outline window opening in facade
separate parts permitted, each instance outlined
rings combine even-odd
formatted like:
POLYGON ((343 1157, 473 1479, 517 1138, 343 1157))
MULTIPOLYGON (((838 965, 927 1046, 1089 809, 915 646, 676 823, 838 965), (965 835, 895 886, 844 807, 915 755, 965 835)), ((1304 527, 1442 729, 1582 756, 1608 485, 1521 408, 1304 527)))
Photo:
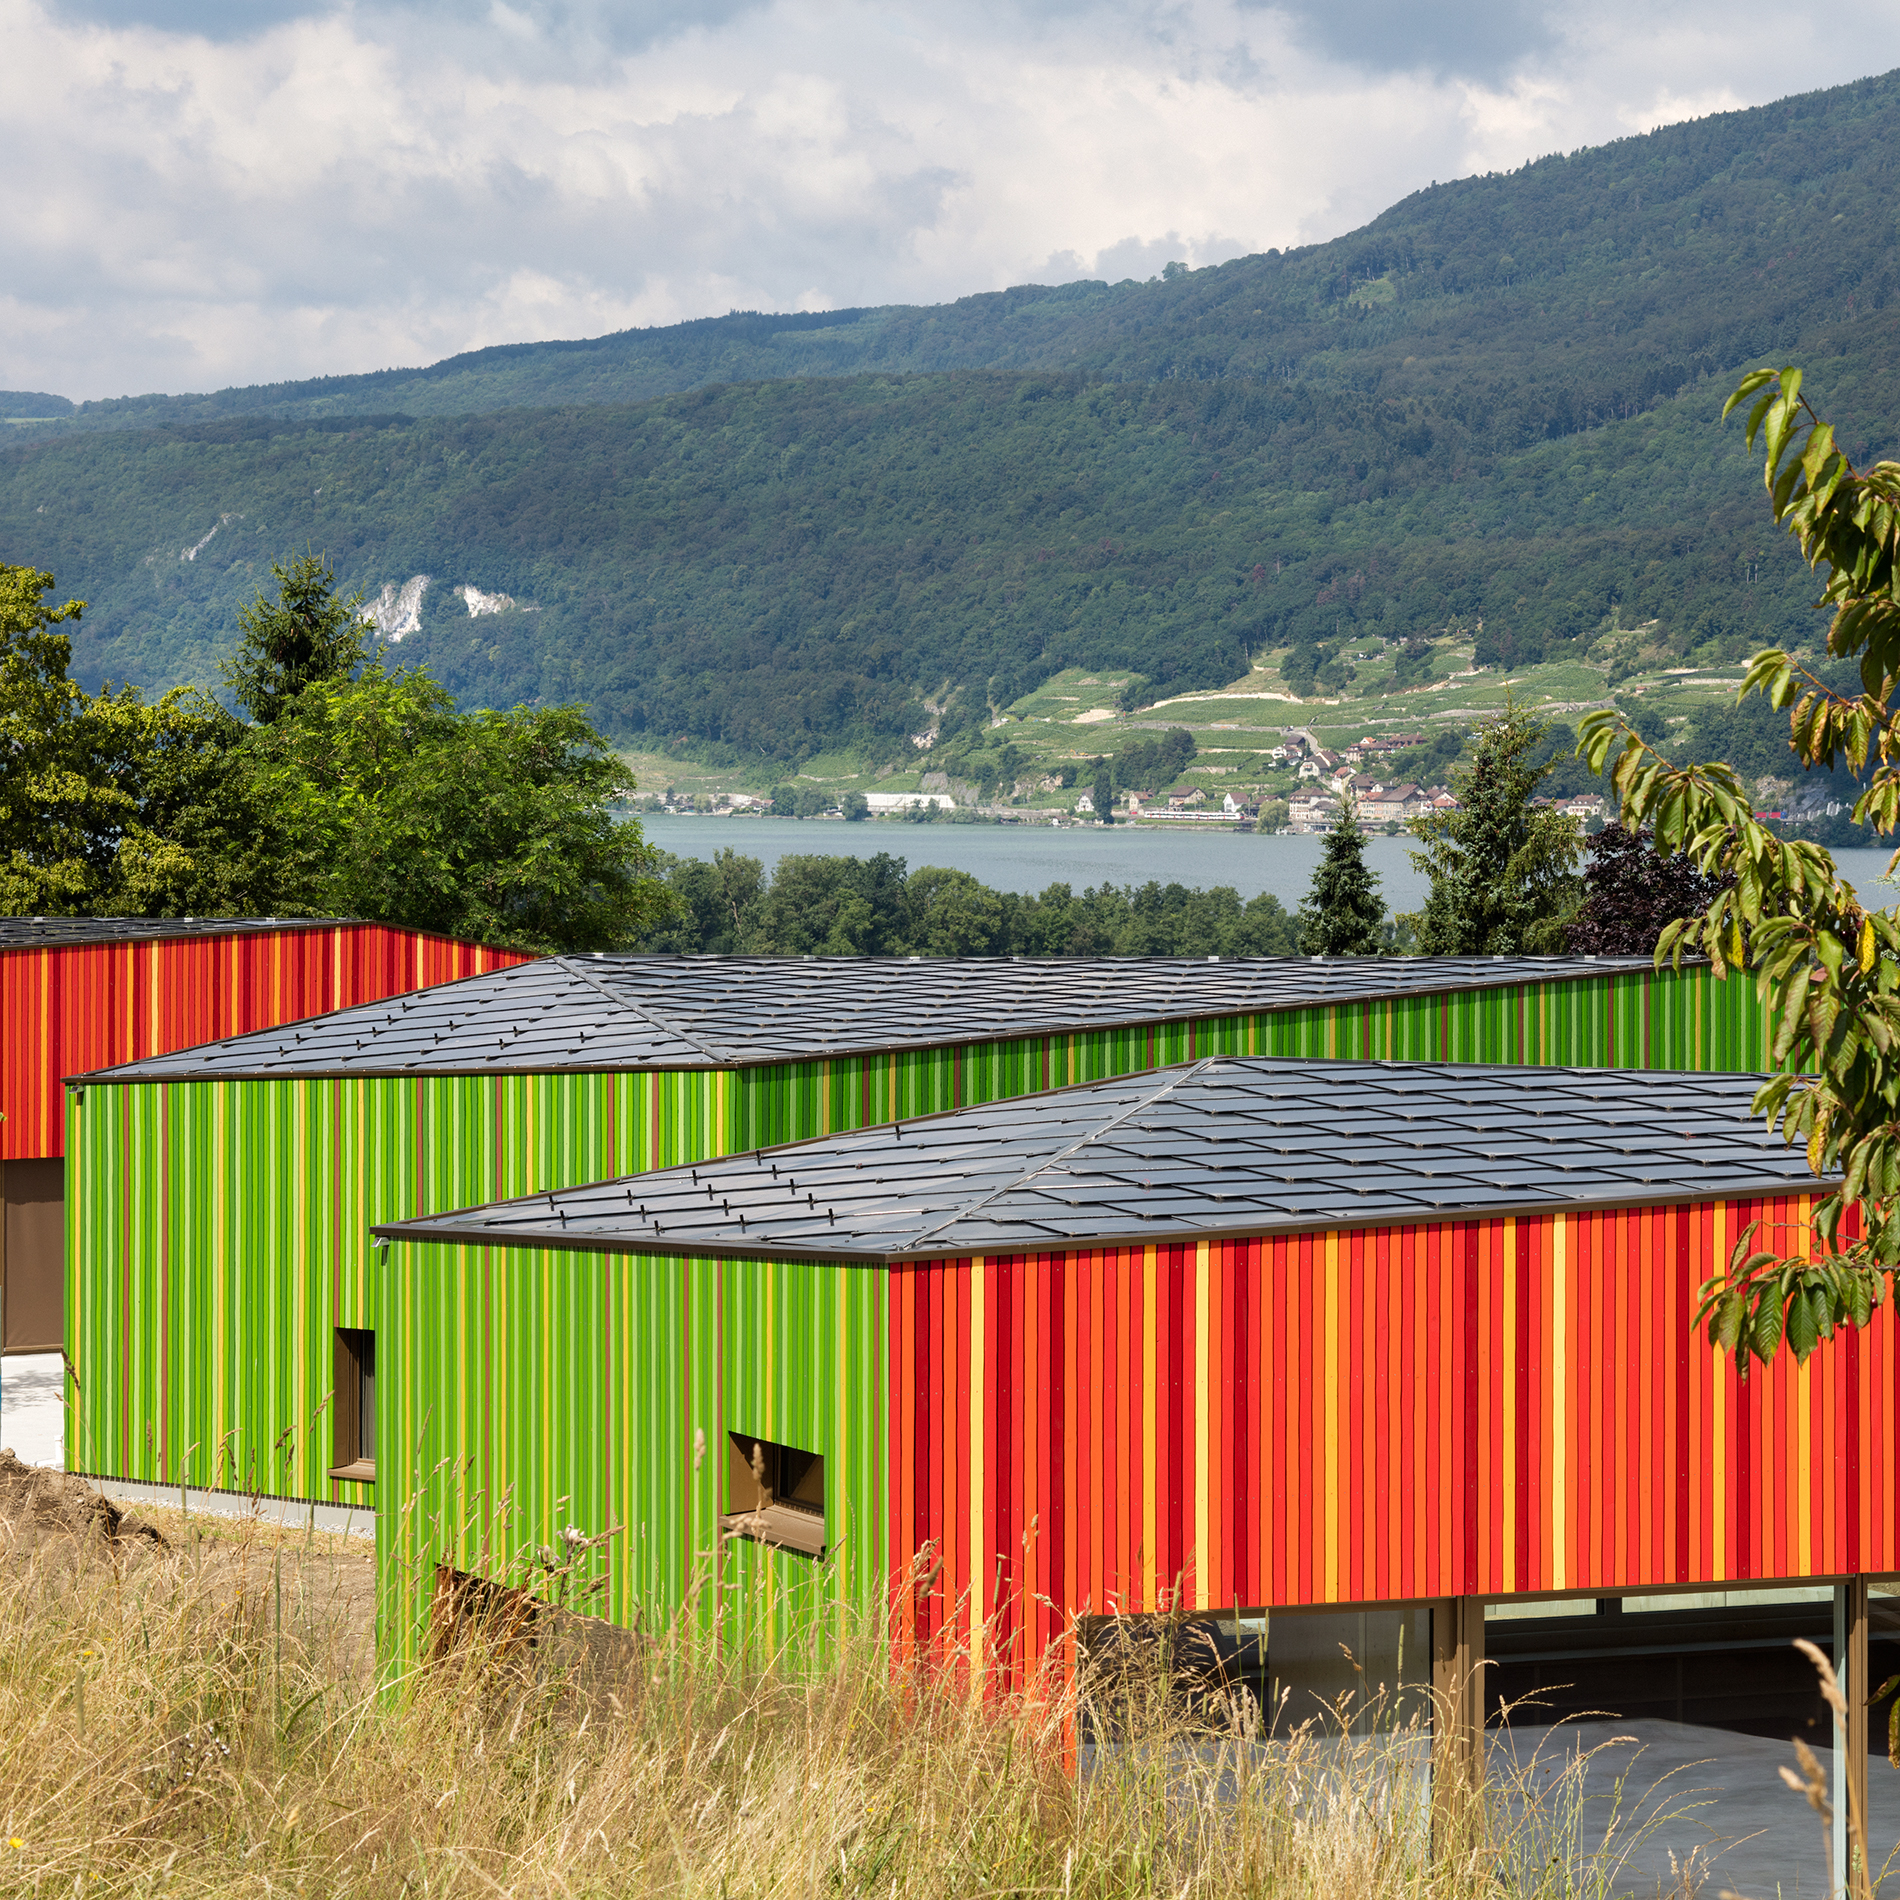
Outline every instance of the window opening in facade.
POLYGON ((1082 1618, 1080 1632, 1092 1728, 1098 1741, 1115 1738, 1165 1714, 1170 1722, 1285 1740, 1303 1730, 1319 1738, 1411 1736, 1423 1756, 1431 1734, 1433 1667, 1431 1608, 1418 1604, 1360 1609, 1283 1610, 1082 1618))
POLYGON ((0 1291, 5 1303, 0 1349, 10 1354, 57 1353, 63 1347, 64 1239, 64 1160, 52 1158, 0 1160, 0 1291))
POLYGON ((336 1335, 334 1394, 334 1458, 331 1477, 363 1481, 374 1480, 377 1442, 375 1334, 367 1329, 337 1328, 336 1335))
POLYGON ((822 1455, 736 1431, 728 1434, 728 1510, 721 1520, 722 1532, 814 1556, 822 1556, 826 1545, 824 1511, 824 1461, 822 1455))

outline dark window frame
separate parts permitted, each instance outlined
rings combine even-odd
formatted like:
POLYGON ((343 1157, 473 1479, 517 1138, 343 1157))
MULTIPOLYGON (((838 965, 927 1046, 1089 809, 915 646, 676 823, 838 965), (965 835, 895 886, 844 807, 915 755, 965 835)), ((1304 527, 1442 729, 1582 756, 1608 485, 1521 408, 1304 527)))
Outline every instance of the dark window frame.
POLYGON ((739 1431, 727 1433, 727 1510, 720 1519, 721 1533, 821 1559, 826 1551, 823 1455, 739 1431))
POLYGON ((332 1478, 358 1482, 373 1482, 376 1476, 376 1336, 372 1329, 340 1327, 335 1329, 333 1408, 333 1461, 328 1474, 332 1478))

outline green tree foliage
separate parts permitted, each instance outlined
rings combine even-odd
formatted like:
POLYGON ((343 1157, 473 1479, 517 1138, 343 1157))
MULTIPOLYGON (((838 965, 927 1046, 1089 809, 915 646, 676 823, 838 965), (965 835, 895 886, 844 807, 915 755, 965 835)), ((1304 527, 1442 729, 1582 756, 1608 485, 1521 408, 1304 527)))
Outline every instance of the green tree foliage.
POLYGON ((1104 825, 1114 823, 1114 782, 1112 768, 1106 759, 1098 759, 1095 763, 1091 797, 1094 814, 1104 825))
POLYGON ((128 688, 96 697, 92 711, 94 757, 131 796, 132 806, 114 832, 111 873, 79 908, 89 913, 148 917, 270 914, 288 907, 282 860, 258 802, 243 724, 206 693, 177 688, 149 706, 128 688))
POLYGON ((300 906, 315 914, 369 917, 392 924, 542 950, 616 947, 650 926, 666 905, 659 886, 648 877, 638 825, 612 813, 634 790, 634 778, 575 707, 458 714, 449 695, 423 671, 393 671, 371 662, 358 677, 312 681, 252 738, 254 784, 266 825, 280 843, 284 882, 300 906))
POLYGON ((1326 835, 1321 859, 1300 916, 1299 939, 1302 954, 1325 956, 1377 956, 1384 947, 1385 906, 1380 895, 1378 877, 1364 861, 1364 838, 1354 803, 1349 797, 1339 823, 1326 835))
MULTIPOLYGON (((58 624, 78 617, 79 603, 49 609, 50 574, 0 566, 0 905, 12 913, 153 915, 348 915, 545 951, 616 946, 652 928, 674 901, 650 875, 638 827, 613 815, 634 780, 576 707, 457 714, 447 693, 423 671, 310 674, 298 691, 259 688, 273 720, 249 727, 203 693, 178 689, 149 705, 131 687, 88 696, 68 678, 69 644, 58 624)), ((304 588, 299 604, 314 626, 335 625, 330 603, 304 588)))
POLYGON ((1125 742, 1108 762, 1116 789, 1164 793, 1173 786, 1197 752, 1195 740, 1186 728, 1175 727, 1150 739, 1133 739, 1125 742))
POLYGON ((907 939, 913 954, 932 956, 981 957, 999 954, 1007 934, 1007 910, 1001 895, 964 871, 925 866, 909 876, 906 886, 907 939))
POLYGON ((903 861, 883 851, 868 859, 792 854, 779 860, 770 883, 747 916, 742 931, 744 947, 756 953, 779 955, 846 955, 895 953, 907 940, 903 861))
POLYGON ((261 725, 274 724, 307 686, 348 680, 369 656, 369 641, 360 613, 361 596, 340 599, 335 592, 335 576, 326 559, 307 553, 287 565, 273 561, 270 571, 277 584, 275 599, 259 590, 254 601, 240 612, 241 640, 220 669, 237 702, 261 725))
POLYGON ((652 952, 671 954, 738 954, 749 948, 745 927, 766 886, 762 862, 726 847, 717 850, 711 862, 658 856, 664 867, 664 883, 674 903, 666 916, 646 933, 640 947, 652 952))
POLYGON ((78 619, 83 602, 48 607, 54 577, 29 568, 0 566, 0 910, 17 914, 229 914, 268 909, 278 887, 277 872, 262 838, 239 750, 244 729, 221 707, 201 693, 176 689, 151 706, 131 688, 88 695, 69 678, 70 644, 58 625, 78 619))
POLYGON ((1283 956, 1297 953, 1296 923, 1275 897, 1261 896, 1244 902, 1230 886, 1200 892, 1177 884, 1083 890, 1055 883, 1035 897, 995 891, 963 872, 927 866, 912 872, 896 857, 787 856, 768 880, 759 861, 722 848, 711 862, 668 858, 664 878, 675 908, 642 939, 641 947, 654 952, 804 955, 1043 956, 1283 956))
POLYGON ((72 643, 57 627, 78 620, 85 603, 75 600, 50 608, 44 599, 54 588, 53 575, 27 567, 0 566, 0 850, 4 850, 4 909, 13 912, 64 912, 91 893, 101 873, 106 840, 130 804, 92 763, 87 697, 67 678, 72 643))
POLYGON ((1574 868, 1581 841, 1576 822, 1550 807, 1534 808, 1530 802, 1548 768, 1534 762, 1546 732, 1543 722, 1508 699, 1503 713, 1481 726, 1471 741, 1469 760, 1453 772, 1451 783, 1459 808, 1418 818, 1410 827, 1426 848, 1411 855, 1432 883, 1424 908, 1410 918, 1421 954, 1456 956, 1542 954, 1561 949, 1570 916, 1581 896, 1574 868))
MULTIPOLYGON (((1712 1341, 1741 1359, 1771 1359, 1784 1343, 1799 1360, 1843 1324, 1863 1324, 1888 1293, 1900 1290, 1900 918, 1867 908, 1819 844, 1778 839, 1753 813, 1749 789, 1733 764, 1672 765, 1616 712, 1588 716, 1583 744, 1593 766, 1612 761, 1625 826, 1653 825, 1659 851, 1687 851, 1698 871, 1722 886, 1704 911, 1672 921, 1656 947, 1658 962, 1698 951, 1719 971, 1750 969, 1773 1018, 1775 1075, 1756 1093, 1755 1108, 1790 1141, 1803 1140, 1813 1173, 1838 1183, 1816 1206, 1812 1236, 1750 1228, 1737 1243, 1726 1270, 1704 1286, 1702 1310, 1712 1341)), ((1746 439, 1762 449, 1772 513, 1823 585, 1829 660, 1853 665, 1858 690, 1843 691, 1778 648, 1756 654, 1744 686, 1787 714, 1790 756, 1802 764, 1864 776, 1853 818, 1889 835, 1900 820, 1900 523, 1900 461, 1858 468, 1804 395, 1801 370, 1751 371, 1731 395, 1724 414, 1753 398, 1746 439)))

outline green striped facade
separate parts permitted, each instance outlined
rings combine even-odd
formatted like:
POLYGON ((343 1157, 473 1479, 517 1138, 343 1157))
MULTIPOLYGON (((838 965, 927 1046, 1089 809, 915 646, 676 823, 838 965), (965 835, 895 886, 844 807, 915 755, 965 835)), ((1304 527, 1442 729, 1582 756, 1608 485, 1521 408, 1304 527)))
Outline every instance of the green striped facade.
POLYGON ((683 1611, 776 1647, 813 1626, 828 1601, 871 1607, 884 1587, 886 1275, 819 1263, 747 1262, 394 1242, 374 1274, 383 1466, 378 1510, 379 1655, 400 1669, 419 1659, 438 1564, 532 1590, 625 1627, 654 1629, 683 1611), (822 1452, 828 1561, 718 1535, 728 1430, 822 1452))
POLYGON ((1718 982, 1706 968, 1573 979, 744 1068, 639 1072, 96 1083, 68 1090, 67 1218, 68 1468, 93 1474, 308 1500, 369 1503, 370 1486, 327 1477, 334 1327, 371 1325, 369 1229, 372 1225, 1220 1054, 1748 1071, 1766 1066, 1766 1019, 1751 979, 1718 982))

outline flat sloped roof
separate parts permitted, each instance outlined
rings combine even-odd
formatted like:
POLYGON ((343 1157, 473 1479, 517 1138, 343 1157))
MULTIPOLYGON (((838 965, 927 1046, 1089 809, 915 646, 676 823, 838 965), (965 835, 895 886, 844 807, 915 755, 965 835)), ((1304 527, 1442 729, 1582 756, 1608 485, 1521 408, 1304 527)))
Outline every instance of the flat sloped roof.
POLYGON ((218 917, 167 919, 105 917, 0 916, 0 950, 67 947, 96 944, 333 928, 359 920, 299 917, 218 917))
POLYGON ((1649 958, 951 959, 688 957, 594 954, 550 958, 99 1072, 90 1081, 721 1068, 1325 1004, 1346 998, 1401 997, 1650 968, 1649 958))
POLYGON ((1800 1147, 1788 1147, 1748 1110, 1759 1076, 1216 1057, 1189 1065, 376 1228, 387 1237, 644 1253, 820 1258, 864 1262, 1227 1237, 1817 1190, 1800 1147))

